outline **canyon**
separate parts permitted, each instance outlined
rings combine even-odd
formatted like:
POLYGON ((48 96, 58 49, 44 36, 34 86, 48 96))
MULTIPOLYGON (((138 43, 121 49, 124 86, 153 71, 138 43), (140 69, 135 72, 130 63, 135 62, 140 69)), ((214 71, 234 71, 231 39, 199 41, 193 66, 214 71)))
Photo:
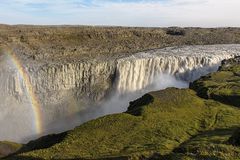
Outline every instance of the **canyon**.
POLYGON ((137 53, 129 55, 120 55, 110 58, 102 59, 102 57, 87 60, 77 59, 73 61, 66 61, 39 59, 34 59, 30 58, 16 49, 3 48, 1 56, 1 72, 0 76, 1 82, 0 86, 1 90, 1 109, 0 118, 3 120, 0 122, 3 129, 0 134, 0 139, 18 142, 26 142, 32 139, 51 133, 58 133, 73 128, 78 125, 89 120, 108 114, 124 112, 127 108, 129 103, 147 92, 162 89, 169 87, 187 88, 189 83, 206 74, 217 70, 221 61, 239 55, 240 45, 233 44, 227 45, 204 45, 173 47, 169 47, 161 49, 156 49, 137 53), (39 130, 37 123, 42 123, 39 130), (19 133, 12 135, 8 133, 19 133))

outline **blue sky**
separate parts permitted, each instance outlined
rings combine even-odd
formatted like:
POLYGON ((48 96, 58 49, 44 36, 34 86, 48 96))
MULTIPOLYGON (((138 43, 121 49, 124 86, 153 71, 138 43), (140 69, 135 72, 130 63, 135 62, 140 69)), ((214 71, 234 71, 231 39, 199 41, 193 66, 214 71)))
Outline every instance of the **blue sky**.
POLYGON ((41 25, 50 24, 67 24, 90 25, 107 25, 130 26, 146 26, 150 27, 163 26, 188 26, 211 27, 236 26, 240 26, 240 0, 0 0, 0 23, 11 24, 43 24, 41 25))

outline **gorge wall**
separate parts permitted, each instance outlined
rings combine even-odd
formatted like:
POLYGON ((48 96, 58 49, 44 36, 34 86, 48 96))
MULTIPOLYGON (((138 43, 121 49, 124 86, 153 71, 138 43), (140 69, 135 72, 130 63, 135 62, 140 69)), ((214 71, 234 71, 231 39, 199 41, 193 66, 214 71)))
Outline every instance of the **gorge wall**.
POLYGON ((4 52, 0 58, 0 86, 1 92, 0 98, 1 102, 0 107, 1 111, 0 116, 5 121, 0 121, 2 128, 0 135, 0 140, 22 141, 31 139, 32 137, 51 132, 59 132, 73 127, 85 121, 109 113, 119 112, 119 107, 124 106, 121 110, 125 109, 130 101, 149 91, 161 89, 165 87, 187 87, 188 83, 210 72, 216 71, 222 60, 234 57, 240 53, 240 45, 231 45, 188 46, 178 47, 172 47, 142 52, 126 56, 120 56, 112 58, 108 57, 104 59, 98 58, 91 60, 60 61, 56 59, 51 61, 42 59, 30 59, 16 50, 12 51, 18 59, 18 64, 13 60, 12 56, 4 52), (34 110, 32 105, 33 97, 39 104, 38 109, 41 115, 41 121, 42 129, 40 134, 34 126, 36 119, 33 114, 34 110), (9 134, 18 132, 17 136, 9 134), (29 94, 29 88, 33 90, 29 94))

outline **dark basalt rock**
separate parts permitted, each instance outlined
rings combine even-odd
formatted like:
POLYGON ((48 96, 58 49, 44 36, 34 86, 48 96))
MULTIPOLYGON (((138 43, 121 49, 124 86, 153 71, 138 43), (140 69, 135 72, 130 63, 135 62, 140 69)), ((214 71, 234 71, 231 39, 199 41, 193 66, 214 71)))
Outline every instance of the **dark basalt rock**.
POLYGON ((184 29, 179 28, 175 27, 177 28, 171 28, 167 29, 166 34, 174 36, 184 36, 186 33, 184 29))
POLYGON ((240 64, 240 56, 237 56, 231 59, 225 60, 222 61, 222 66, 221 67, 225 66, 229 66, 235 64, 240 64))

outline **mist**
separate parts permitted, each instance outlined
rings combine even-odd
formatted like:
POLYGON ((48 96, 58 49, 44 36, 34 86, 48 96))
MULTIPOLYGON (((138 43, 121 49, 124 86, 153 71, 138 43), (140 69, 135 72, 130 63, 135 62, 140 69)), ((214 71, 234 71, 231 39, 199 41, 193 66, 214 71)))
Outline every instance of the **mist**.
POLYGON ((143 89, 132 92, 123 92, 113 89, 104 100, 99 103, 95 105, 85 106, 79 103, 74 105, 80 107, 70 114, 66 111, 70 109, 70 105, 74 100, 71 94, 66 95, 66 102, 62 102, 55 106, 55 111, 45 108, 45 118, 43 118, 44 132, 40 135, 36 132, 34 124, 34 117, 31 104, 28 98, 26 87, 21 77, 12 64, 8 58, 4 57, 0 58, 5 60, 3 64, 2 62, 0 78, 1 80, 0 87, 2 91, 7 90, 5 89, 12 91, 12 93, 6 94, 6 92, 0 92, 0 98, 1 102, 0 109, 1 109, 0 116, 0 122, 1 128, 0 135, 0 141, 5 141, 5 140, 17 142, 25 143, 40 136, 46 135, 50 133, 59 133, 68 130, 72 129, 77 126, 83 123, 88 121, 108 114, 120 113, 126 111, 130 101, 132 101, 140 97, 146 93, 152 91, 164 89, 168 87, 184 88, 188 88, 188 82, 178 79, 173 75, 165 74, 161 74, 155 77, 152 83, 143 89), (14 78, 14 84, 9 83, 9 78, 14 78))
POLYGON ((189 88, 189 83, 201 77, 202 76, 212 72, 216 71, 220 65, 220 61, 219 63, 209 66, 205 66, 193 69, 194 70, 188 70, 182 73, 171 74, 167 72, 163 73, 159 73, 157 76, 153 77, 153 81, 144 88, 134 91, 120 91, 113 87, 112 91, 108 95, 106 98, 97 105, 84 106, 85 109, 77 113, 73 113, 72 115, 64 116, 56 121, 50 123, 46 126, 46 130, 45 135, 52 133, 59 133, 63 131, 72 129, 81 124, 86 122, 106 115, 120 113, 127 111, 130 102, 135 100, 139 98, 145 94, 152 91, 162 90, 170 87, 181 88, 189 88))
MULTIPOLYGON (((93 119, 106 115, 111 114, 126 112, 130 102, 135 100, 147 93, 152 91, 161 90, 165 89, 169 87, 184 88, 188 88, 190 80, 194 80, 198 78, 202 75, 204 75, 217 69, 217 65, 210 67, 203 67, 196 70, 189 71, 181 74, 176 75, 172 75, 168 73, 163 73, 158 75, 154 77, 152 82, 144 88, 139 90, 133 91, 126 91, 122 92, 113 88, 111 92, 102 101, 95 105, 84 106, 83 104, 79 103, 74 105, 80 107, 74 112, 70 113, 66 112, 70 109, 68 105, 74 101, 70 94, 66 94, 69 96, 64 100, 67 102, 62 102, 55 106, 55 110, 49 110, 45 109, 45 119, 43 119, 44 130, 42 134, 37 134, 33 126, 33 116, 29 102, 27 100, 21 101, 16 101, 16 96, 15 98, 10 96, 2 95, 0 98, 5 105, 0 105, 1 112, 0 115, 1 120, 0 124, 3 129, 0 133, 0 141, 6 140, 11 141, 17 142, 26 143, 30 140, 35 139, 41 136, 47 135, 51 133, 60 133, 67 130, 70 130, 81 124, 93 119)), ((9 74, 12 76, 12 72, 8 72, 3 76, 10 76, 6 74, 9 74)), ((17 83, 22 84, 20 76, 17 83)), ((24 86, 22 86, 24 95, 24 86)), ((3 84, 4 77, 1 82, 3 84)), ((8 65, 4 65, 8 67, 8 65)))
POLYGON ((34 116, 32 108, 32 105, 27 94, 26 87, 22 78, 17 69, 13 64, 11 60, 7 55, 1 54, 0 57, 0 114, 0 124, 1 128, 0 133, 0 141, 5 141, 5 140, 17 142, 23 142, 22 140, 29 136, 36 136, 37 132, 34 128, 34 122, 33 124, 34 116))
POLYGON ((165 89, 169 87, 182 88, 188 88, 189 84, 189 82, 178 79, 173 75, 167 74, 160 74, 154 78, 154 81, 145 88, 134 92, 128 92, 122 93, 116 90, 111 92, 111 96, 106 97, 99 105, 86 107, 87 109, 83 111, 64 118, 48 125, 48 130, 46 134, 50 132, 51 133, 59 133, 63 131, 63 127, 66 130, 72 129, 77 126, 87 121, 101 117, 105 115, 112 114, 121 113, 127 111, 130 102, 135 100, 139 98, 145 94, 152 91, 161 90, 165 89))
POLYGON ((146 93, 153 91, 166 89, 166 88, 170 87, 183 88, 187 88, 189 85, 189 83, 185 81, 179 80, 181 79, 177 79, 172 75, 166 74, 162 74, 156 77, 155 76, 153 83, 148 85, 147 87, 141 90, 134 92, 119 93, 117 92, 111 97, 101 106, 100 107, 100 112, 97 113, 101 113, 104 115, 108 114, 125 112, 126 111, 128 106, 129 106, 130 101, 136 100, 136 99, 140 97, 146 93))

